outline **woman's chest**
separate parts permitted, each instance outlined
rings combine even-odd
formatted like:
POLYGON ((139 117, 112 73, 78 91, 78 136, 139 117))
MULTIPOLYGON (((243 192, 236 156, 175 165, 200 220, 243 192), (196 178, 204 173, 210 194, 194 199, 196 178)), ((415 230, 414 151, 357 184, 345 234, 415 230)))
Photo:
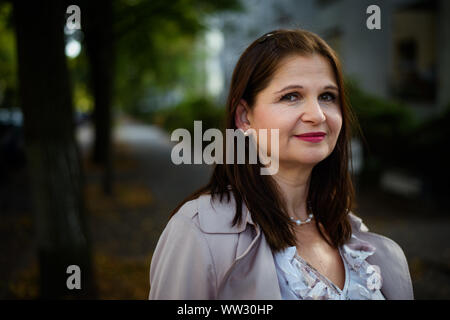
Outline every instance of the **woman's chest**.
MULTIPOLYGON (((335 248, 330 245, 314 225, 312 225, 300 230, 299 229, 296 235, 297 237, 296 242, 297 254, 307 263, 311 266, 319 273, 328 279, 339 288, 342 290, 345 283, 345 265, 338 248, 335 248)), ((324 235, 327 236, 325 232, 323 231, 324 235)))
POLYGON ((314 246, 310 247, 302 246, 297 248, 297 252, 299 256, 319 273, 323 276, 329 280, 336 286, 340 289, 343 290, 345 284, 345 280, 346 275, 344 263, 338 249, 331 248, 326 248, 319 246, 314 246))

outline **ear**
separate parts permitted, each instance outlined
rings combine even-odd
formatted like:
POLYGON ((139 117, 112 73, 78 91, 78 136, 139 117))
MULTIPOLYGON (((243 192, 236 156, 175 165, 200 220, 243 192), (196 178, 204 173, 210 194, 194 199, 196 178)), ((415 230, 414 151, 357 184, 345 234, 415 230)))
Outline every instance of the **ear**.
POLYGON ((250 127, 250 122, 251 114, 250 109, 247 104, 245 100, 241 99, 236 109, 235 116, 235 123, 236 127, 243 130, 244 131, 248 130, 250 127))

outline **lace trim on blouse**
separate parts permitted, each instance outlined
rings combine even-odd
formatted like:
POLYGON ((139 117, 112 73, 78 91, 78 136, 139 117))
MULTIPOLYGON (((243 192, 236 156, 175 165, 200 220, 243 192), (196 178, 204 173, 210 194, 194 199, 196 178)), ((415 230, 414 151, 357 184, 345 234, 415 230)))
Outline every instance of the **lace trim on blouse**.
POLYGON ((370 264, 365 260, 375 252, 375 248, 367 242, 360 239, 353 235, 351 239, 339 249, 345 268, 345 284, 342 290, 338 287, 330 280, 319 272, 298 254, 295 246, 289 247, 284 250, 277 253, 274 256, 283 299, 385 299, 381 292, 382 280, 380 270, 378 266, 370 264))

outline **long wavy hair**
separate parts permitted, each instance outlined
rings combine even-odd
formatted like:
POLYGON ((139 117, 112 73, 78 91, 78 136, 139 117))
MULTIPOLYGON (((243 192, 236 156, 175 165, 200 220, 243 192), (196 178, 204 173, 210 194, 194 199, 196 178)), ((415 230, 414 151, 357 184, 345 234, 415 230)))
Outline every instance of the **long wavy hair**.
MULTIPOLYGON (((295 30, 279 29, 267 33, 252 43, 243 53, 237 63, 233 73, 226 105, 226 120, 225 129, 237 129, 235 122, 235 113, 240 100, 244 99, 250 108, 253 107, 257 94, 267 87, 281 61, 286 57, 295 54, 303 56, 320 55, 329 61, 337 81, 341 112, 343 120, 341 130, 335 147, 331 154, 315 166, 311 173, 307 202, 315 217, 314 221, 322 237, 332 246, 336 248, 346 242, 351 236, 351 226, 347 214, 354 209, 354 189, 349 171, 351 127, 359 127, 347 101, 340 61, 332 48, 316 34, 305 30, 295 30), (321 230, 319 223, 325 228, 327 236, 321 230)), ((182 201, 171 213, 170 217, 174 215, 186 201, 195 199, 203 194, 210 194, 213 199, 217 196, 221 202, 226 194, 228 202, 232 191, 236 204, 236 210, 232 225, 240 224, 242 220, 242 203, 246 205, 254 222, 260 226, 271 249, 275 252, 296 245, 294 224, 288 216, 283 196, 275 180, 269 175, 261 175, 259 169, 263 166, 259 160, 256 164, 250 164, 248 160, 243 164, 231 163, 216 164, 209 182, 182 201)), ((248 151, 250 142, 246 139, 246 151, 248 151)), ((224 143, 224 156, 228 146, 224 143)), ((234 143, 235 153, 237 147, 234 143)))

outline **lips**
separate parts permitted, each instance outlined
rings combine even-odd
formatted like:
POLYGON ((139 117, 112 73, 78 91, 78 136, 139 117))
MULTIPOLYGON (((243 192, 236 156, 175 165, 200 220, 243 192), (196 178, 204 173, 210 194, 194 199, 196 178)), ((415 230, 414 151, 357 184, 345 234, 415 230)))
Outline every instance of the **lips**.
POLYGON ((310 133, 306 133, 299 135, 295 135, 295 137, 301 140, 308 142, 314 143, 318 143, 324 140, 326 133, 322 132, 308 132, 310 133))
POLYGON ((309 132, 311 133, 306 133, 298 135, 295 136, 297 137, 323 137, 327 134, 323 132, 309 132))

